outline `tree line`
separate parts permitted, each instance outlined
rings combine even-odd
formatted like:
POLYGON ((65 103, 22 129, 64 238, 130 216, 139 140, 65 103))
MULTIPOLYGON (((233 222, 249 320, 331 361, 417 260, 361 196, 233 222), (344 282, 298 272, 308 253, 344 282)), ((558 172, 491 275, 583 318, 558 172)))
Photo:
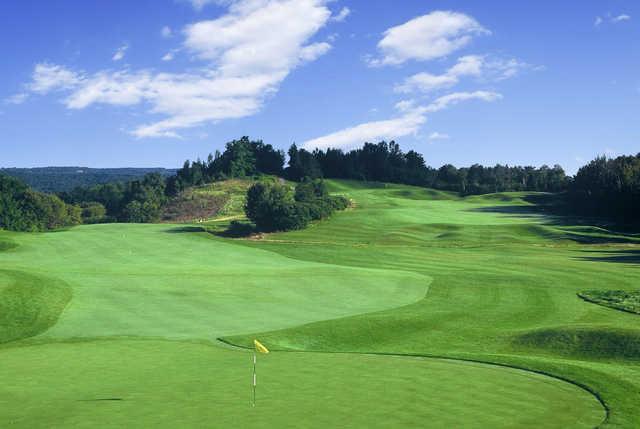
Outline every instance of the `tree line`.
POLYGON ((310 186, 322 186, 314 179, 333 178, 399 183, 457 192, 464 195, 512 191, 536 191, 560 193, 574 213, 610 217, 627 222, 637 222, 639 211, 640 166, 639 156, 624 156, 613 159, 601 157, 582 167, 572 179, 559 165, 542 167, 497 165, 488 167, 477 164, 461 168, 448 164, 436 169, 427 165, 422 155, 412 150, 404 152, 396 142, 365 143, 362 147, 349 151, 334 149, 308 151, 293 144, 288 151, 288 162, 285 168, 285 153, 260 140, 251 140, 246 136, 227 143, 223 152, 211 153, 206 160, 187 161, 173 176, 165 177, 157 173, 150 173, 140 179, 80 187, 55 195, 36 192, 17 180, 2 175, 0 194, 0 228, 22 230, 42 230, 80 223, 117 222, 157 222, 167 202, 187 188, 230 178, 272 176, 283 177, 301 184, 292 194, 283 184, 272 183, 259 185, 250 191, 259 201, 281 201, 270 205, 259 204, 248 209, 247 215, 264 229, 294 229, 327 215, 329 206, 334 210, 344 205, 330 200, 319 187, 313 201, 308 200, 310 186), (269 226, 265 213, 278 218, 269 226))
POLYGON ((579 169, 571 184, 568 196, 569 207, 575 212, 579 214, 608 217, 620 222, 635 224, 640 223, 640 153, 634 156, 621 156, 611 159, 604 157, 599 157, 579 169))
POLYGON ((463 195, 516 191, 528 191, 559 192, 567 190, 570 179, 559 165, 551 167, 544 165, 540 168, 500 165, 489 167, 475 164, 470 167, 457 168, 449 163, 437 169, 427 166, 422 155, 412 150, 404 153, 396 142, 366 143, 360 148, 345 152, 339 149, 315 150, 311 152, 292 145, 288 152, 290 160, 285 172, 290 180, 299 180, 303 177, 321 177, 398 183, 458 192, 463 195))

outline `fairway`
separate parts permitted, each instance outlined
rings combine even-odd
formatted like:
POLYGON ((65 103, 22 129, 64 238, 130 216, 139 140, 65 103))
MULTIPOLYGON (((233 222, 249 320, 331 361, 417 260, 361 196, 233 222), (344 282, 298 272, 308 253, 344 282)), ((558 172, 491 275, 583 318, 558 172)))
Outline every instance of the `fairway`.
POLYGON ((301 231, 265 235, 260 240, 226 239, 186 225, 109 224, 78 227, 48 234, 0 232, 0 300, 12 313, 10 329, 0 332, 0 379, 0 427, 120 427, 124 425, 172 427, 521 427, 592 428, 604 421, 604 427, 637 427, 640 382, 637 316, 584 301, 576 295, 583 290, 634 289, 640 279, 637 263, 612 262, 611 256, 640 247, 640 238, 533 211, 523 192, 462 198, 453 194, 406 186, 329 180, 331 191, 351 197, 356 206, 301 231), (246 350, 218 342, 246 347, 257 337, 273 351, 258 361, 258 405, 250 408, 251 354, 246 350))

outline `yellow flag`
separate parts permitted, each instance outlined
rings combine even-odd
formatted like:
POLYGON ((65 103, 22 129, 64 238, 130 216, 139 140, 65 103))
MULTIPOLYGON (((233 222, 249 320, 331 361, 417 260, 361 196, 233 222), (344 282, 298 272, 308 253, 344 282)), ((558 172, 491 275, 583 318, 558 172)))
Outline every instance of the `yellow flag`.
POLYGON ((269 350, 262 344, 257 340, 255 338, 254 341, 255 350, 261 353, 269 353, 269 350))

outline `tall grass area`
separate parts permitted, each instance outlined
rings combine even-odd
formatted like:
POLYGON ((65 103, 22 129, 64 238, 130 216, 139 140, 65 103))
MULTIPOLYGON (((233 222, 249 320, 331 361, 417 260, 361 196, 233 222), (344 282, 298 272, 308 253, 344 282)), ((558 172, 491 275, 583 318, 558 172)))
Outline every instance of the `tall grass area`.
MULTIPOLYGON (((577 293, 587 290, 637 290, 640 272, 634 253, 640 249, 640 236, 592 225, 589 221, 550 216, 532 203, 539 194, 507 193, 463 198, 451 193, 408 186, 329 180, 330 191, 351 198, 354 206, 304 230, 264 235, 261 239, 225 239, 190 226, 114 224, 83 226, 52 234, 0 233, 0 303, 28 301, 11 297, 19 284, 39 298, 47 315, 37 329, 25 330, 0 347, 0 426, 5 427, 216 427, 502 427, 589 428, 593 426, 639 428, 640 370, 640 316, 582 300, 577 293), (258 358, 258 407, 250 408, 251 355, 246 349, 256 337, 274 352, 258 358), (52 298, 63 285, 71 301, 52 298)), ((32 310, 13 305, 18 310, 1 321, 35 320, 32 310)))

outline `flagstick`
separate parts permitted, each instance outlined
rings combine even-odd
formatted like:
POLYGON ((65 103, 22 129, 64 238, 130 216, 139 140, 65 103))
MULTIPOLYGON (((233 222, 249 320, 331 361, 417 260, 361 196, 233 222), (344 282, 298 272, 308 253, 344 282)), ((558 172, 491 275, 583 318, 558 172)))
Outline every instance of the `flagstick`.
POLYGON ((256 399, 256 353, 254 349, 253 356, 253 399, 252 406, 255 407, 256 399))

